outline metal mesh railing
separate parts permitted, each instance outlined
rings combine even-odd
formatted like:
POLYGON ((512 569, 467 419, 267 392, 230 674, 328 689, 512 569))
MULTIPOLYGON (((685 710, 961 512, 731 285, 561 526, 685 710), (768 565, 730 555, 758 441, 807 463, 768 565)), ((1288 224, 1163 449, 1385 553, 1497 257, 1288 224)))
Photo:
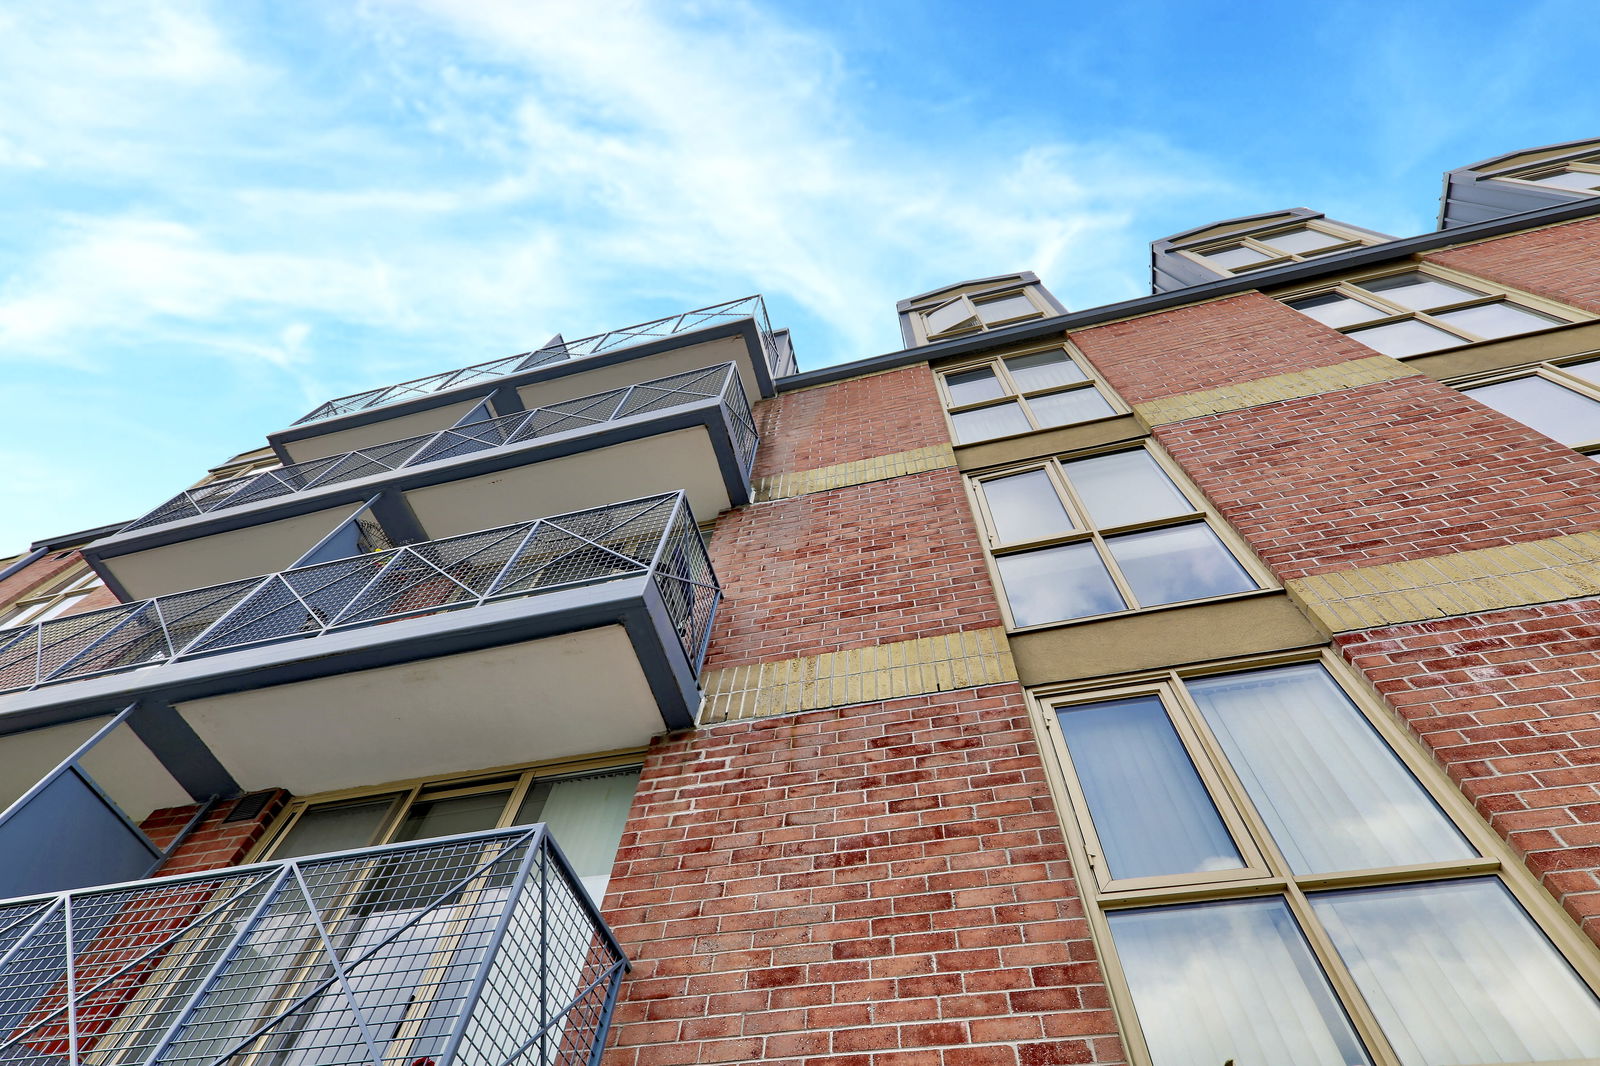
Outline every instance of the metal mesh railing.
POLYGON ((515 374, 566 360, 585 357, 742 318, 753 318, 766 363, 775 378, 796 372, 793 352, 786 338, 774 335, 761 295, 754 295, 548 347, 347 396, 324 403, 293 424, 300 425, 439 392, 485 380, 515 374))
POLYGON ((710 399, 718 399, 728 410, 742 467, 749 473, 758 441, 748 401, 735 364, 727 363, 516 413, 186 490, 122 529, 127 532, 219 510, 296 494, 379 474, 507 446, 710 399))
POLYGON ((157 880, 0 902, 0 1061, 10 1066, 201 1066, 249 1061, 274 1066, 565 1066, 597 1059, 627 960, 543 824, 157 880))
POLYGON ((261 644, 320 636, 324 633, 643 574, 651 574, 663 596, 686 655, 698 670, 719 592, 708 556, 683 493, 677 492, 351 557, 38 623, 0 634, 0 692, 94 676, 261 644))

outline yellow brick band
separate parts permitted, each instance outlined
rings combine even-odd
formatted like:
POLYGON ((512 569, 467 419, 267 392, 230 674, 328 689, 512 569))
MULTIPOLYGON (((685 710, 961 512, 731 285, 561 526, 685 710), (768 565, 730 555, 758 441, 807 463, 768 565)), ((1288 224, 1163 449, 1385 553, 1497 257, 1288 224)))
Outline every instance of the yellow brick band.
POLYGON ((1208 415, 1236 411, 1284 400, 1302 398, 1408 376, 1417 376, 1419 372, 1387 356, 1374 356, 1307 370, 1277 375, 1224 387, 1158 399, 1135 405, 1134 410, 1150 427, 1208 415))
POLYGON ((848 486, 873 482, 930 470, 954 467, 956 463, 952 448, 948 443, 819 468, 762 477, 755 481, 755 500, 761 502, 789 498, 848 486))
POLYGON ((1322 624, 1335 633, 1600 595, 1600 533, 1583 533, 1397 563, 1380 564, 1287 581, 1288 591, 1322 624))
POLYGON ((702 725, 864 703, 1013 681, 1018 678, 1003 628, 994 627, 825 653, 819 655, 710 670, 701 677, 706 700, 699 720, 702 725))

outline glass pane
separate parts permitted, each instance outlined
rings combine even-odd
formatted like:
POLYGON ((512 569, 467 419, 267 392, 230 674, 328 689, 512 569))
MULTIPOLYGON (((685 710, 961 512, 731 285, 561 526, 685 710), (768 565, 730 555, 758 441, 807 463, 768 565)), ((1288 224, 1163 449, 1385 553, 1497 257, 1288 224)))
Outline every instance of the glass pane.
POLYGON ((571 864, 596 902, 603 898, 639 779, 639 770, 628 770, 541 783, 535 788, 543 794, 536 800, 532 792, 520 811, 518 821, 545 821, 556 843, 571 864))
POLYGON ((1237 593, 1257 588, 1257 584, 1221 543, 1215 532, 1201 522, 1107 538, 1107 546, 1142 607, 1237 593))
POLYGON ((398 796, 389 796, 347 804, 327 804, 307 809, 272 850, 271 857, 277 859, 342 851, 370 846, 373 842, 375 834, 392 809, 398 796))
POLYGON ((1243 245, 1202 254, 1205 259, 1217 266, 1230 270, 1269 261, 1271 257, 1257 250, 1244 246, 1243 245))
POLYGON ((1245 865, 1158 697, 1146 696, 1058 709, 1057 717, 1112 880, 1238 869, 1245 865))
POLYGON ((1574 171, 1566 171, 1534 178, 1526 179, 1540 184, 1560 188, 1587 191, 1600 190, 1600 174, 1574 171))
POLYGON ((952 419, 957 443, 966 443, 994 438, 1028 431, 1032 428, 1020 406, 1015 401, 953 414, 952 419))
POLYGON ((1097 527, 1105 528, 1190 513, 1196 510, 1147 451, 1143 449, 1116 453, 1063 463, 1068 478, 1089 511, 1089 517, 1097 527))
POLYGON ((1351 1066, 1370 1062, 1284 902, 1274 898, 1112 913, 1108 921, 1154 1066, 1220 1066, 1230 1060, 1238 1066, 1351 1066))
POLYGON ((1510 336, 1562 324, 1562 320, 1524 308, 1506 301, 1505 300, 1438 314, 1439 319, 1481 337, 1490 338, 1510 336))
POLYGON ((1310 897, 1314 908, 1404 1066, 1451 1066, 1468 1063, 1594 1062, 1600 1055, 1600 1005, 1497 878, 1476 878, 1458 881, 1334 892, 1310 897))
POLYGON ((936 335, 971 322, 973 317, 966 300, 958 299, 949 302, 925 314, 926 330, 931 335, 936 335))
POLYGON ((1447 348, 1468 343, 1463 339, 1416 320, 1404 320, 1372 328, 1352 331, 1346 334, 1383 354, 1398 358, 1447 348))
POLYGON ((954 407, 1002 397, 1005 392, 996 374, 990 369, 983 368, 946 375, 945 380, 954 407))
POLYGON ((1561 369, 1584 380, 1600 384, 1600 360, 1589 360, 1587 361, 1565 365, 1561 369))
POLYGON ((1347 243, 1348 239, 1305 227, 1257 238, 1263 242, 1286 253, 1306 254, 1330 248, 1336 245, 1347 243))
POLYGON ((998 537, 1004 543, 1016 543, 1060 534, 1075 528, 1047 474, 1040 469, 1019 474, 988 480, 980 483, 998 537))
POLYGON ((1068 425, 1108 416, 1116 412, 1095 387, 1091 386, 1057 393, 1030 397, 1028 402, 1037 420, 1044 426, 1068 425))
POLYGON ((1337 294, 1329 294, 1289 303, 1290 307, 1325 324, 1335 328, 1359 324, 1387 316, 1388 312, 1380 310, 1353 298, 1337 294))
POLYGON ((1016 625, 1020 627, 1123 610, 1126 606, 1093 546, 1087 542, 997 557, 996 564, 1016 625))
POLYGON ((1474 290, 1442 281, 1424 274, 1413 272, 1359 283, 1358 287, 1377 294, 1390 301, 1411 310, 1425 310, 1478 297, 1484 294, 1474 290))
POLYGON ((1086 375, 1066 353, 1059 351, 1031 353, 1006 359, 1006 366, 1022 391, 1030 391, 1087 380, 1086 375))
POLYGON ((398 841, 418 840, 493 829, 499 821, 511 794, 511 789, 439 800, 420 799, 412 805, 394 838, 398 841))
POLYGON ((1600 439, 1600 402, 1540 377, 1530 376, 1463 391, 1473 398, 1561 443, 1569 445, 1600 439))
POLYGON ((1026 296, 1021 293, 1017 293, 990 300, 974 301, 979 315, 986 325, 1039 314, 1038 310, 1026 296))
POLYGON ((1303 875, 1472 858, 1476 853, 1322 666, 1313 663, 1194 681, 1187 686, 1294 872, 1303 875))

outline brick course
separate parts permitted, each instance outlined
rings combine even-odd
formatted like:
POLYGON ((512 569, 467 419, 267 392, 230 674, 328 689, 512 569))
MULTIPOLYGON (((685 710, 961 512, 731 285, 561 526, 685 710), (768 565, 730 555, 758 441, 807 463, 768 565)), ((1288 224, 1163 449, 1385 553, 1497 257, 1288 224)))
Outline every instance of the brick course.
MULTIPOLYGON (((232 801, 219 803, 183 842, 175 853, 157 872, 162 876, 197 872, 239 865, 290 798, 286 791, 278 790, 255 818, 234 823, 224 823, 235 805, 232 801)), ((158 847, 166 847, 199 808, 197 804, 154 811, 141 822, 141 828, 158 847)))
MULTIPOLYGON (((38 591, 82 562, 81 554, 75 550, 49 553, 0 583, 0 608, 8 606, 16 600, 38 591)), ((98 588, 86 599, 64 614, 79 614, 116 605, 119 601, 108 588, 98 588)))
POLYGON ((1600 528, 1600 468, 1591 460, 1429 378, 1410 377, 1157 427, 1153 434, 1280 577, 1290 579, 1356 566, 1393 562, 1516 543, 1600 528))
POLYGON ((660 740, 648 756, 607 897, 606 916, 634 964, 618 1006, 605 1066, 762 1062, 770 1066, 889 1066, 1121 1062, 1122 1050, 1019 687, 1006 684, 730 725, 660 740))
POLYGON ((925 364, 785 394, 757 404, 754 412, 762 440, 755 466, 756 478, 813 469, 950 442, 932 372, 925 364))
POLYGON ((958 472, 937 470, 747 507, 722 515, 709 546, 725 597, 718 610, 706 666, 712 668, 816 654, 821 652, 1002 624, 979 538, 958 472))
POLYGON ((1595 940, 1600 943, 1600 599, 1589 599, 1369 630, 1338 637, 1337 644, 1344 656, 1362 672, 1418 735, 1494 829, 1511 844, 1546 887, 1595 940))
POLYGON ((1248 292, 1228 298, 1086 329, 1069 337, 1127 403, 1133 404, 1241 383, 1374 356, 1374 351, 1258 292, 1248 292))
POLYGON ((1600 219, 1586 219, 1540 230, 1508 236, 1426 255, 1424 260, 1600 314, 1600 219))

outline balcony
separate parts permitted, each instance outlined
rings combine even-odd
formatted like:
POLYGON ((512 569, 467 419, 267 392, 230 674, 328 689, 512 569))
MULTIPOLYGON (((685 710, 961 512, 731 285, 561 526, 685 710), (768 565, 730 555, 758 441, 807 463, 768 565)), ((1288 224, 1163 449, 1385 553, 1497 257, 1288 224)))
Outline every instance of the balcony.
POLYGON ((0 734, 65 727, 138 704, 159 704, 205 765, 219 764, 245 791, 280 786, 304 794, 461 768, 491 766, 639 746, 664 729, 690 726, 700 701, 696 678, 720 592, 684 494, 674 493, 325 562, 54 620, 4 633, 0 661, 0 734))
POLYGON ((361 449, 399 437, 443 430, 484 403, 500 416, 565 401, 586 393, 625 387, 651 377, 680 373, 714 363, 735 363, 748 396, 773 396, 775 379, 797 371, 786 331, 773 331, 759 294, 573 341, 555 338, 544 348, 330 400, 267 439, 287 464, 361 449))
POLYGON ((187 490, 108 538, 95 542, 84 553, 123 599, 157 596, 202 584, 221 583, 294 564, 367 501, 381 500, 374 513, 386 544, 438 539, 533 517, 530 507, 562 512, 669 490, 686 489, 692 510, 707 516, 747 501, 757 438, 738 368, 724 363, 500 417, 494 417, 187 490))
POLYGON ((543 824, 0 902, 0 977, 5 1015, 0 1056, 13 1066, 268 1063, 278 1066, 525 1066, 597 1062, 628 961, 543 824))

